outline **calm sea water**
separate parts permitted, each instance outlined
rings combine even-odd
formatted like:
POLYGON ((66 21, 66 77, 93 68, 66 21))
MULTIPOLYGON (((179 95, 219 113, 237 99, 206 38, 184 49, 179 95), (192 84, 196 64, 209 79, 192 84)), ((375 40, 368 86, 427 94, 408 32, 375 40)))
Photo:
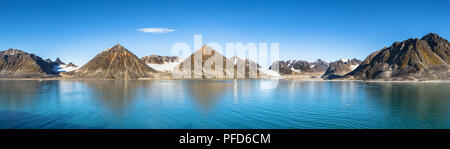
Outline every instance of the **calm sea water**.
POLYGON ((137 81, 83 81, 61 80, 49 81, 27 80, 0 80, 0 128, 150 128, 249 128, 253 129, 266 128, 298 128, 302 129, 315 128, 450 128, 450 83, 424 83, 376 82, 342 81, 334 82, 314 82, 279 80, 243 80, 221 81, 165 80, 137 81))

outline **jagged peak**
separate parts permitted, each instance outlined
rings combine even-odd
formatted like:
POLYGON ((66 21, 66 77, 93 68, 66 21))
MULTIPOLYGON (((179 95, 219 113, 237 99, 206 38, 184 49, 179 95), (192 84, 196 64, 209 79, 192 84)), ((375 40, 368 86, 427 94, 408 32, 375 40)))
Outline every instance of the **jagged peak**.
POLYGON ((172 59, 176 60, 180 58, 177 56, 164 56, 153 54, 150 55, 141 57, 142 58, 140 59, 145 61, 149 59, 172 59))
POLYGON ((1 55, 15 55, 21 53, 27 53, 23 51, 22 50, 10 48, 11 49, 8 49, 4 51, 0 52, 1 53, 3 54, 1 55))
POLYGON ((71 62, 70 62, 65 66, 70 67, 78 67, 78 66, 74 64, 71 62))
POLYGON ((117 44, 112 47, 108 48, 104 50, 105 52, 112 51, 119 51, 123 50, 127 51, 126 48, 125 48, 121 45, 119 44, 117 44))
POLYGON ((432 33, 430 33, 426 35, 421 38, 421 40, 431 40, 442 39, 444 39, 437 34, 433 33, 432 33))
POLYGON ((350 60, 347 58, 340 58, 339 61, 344 62, 348 62, 350 60))
POLYGON ((314 62, 318 63, 322 63, 327 64, 327 62, 319 58, 320 59, 318 59, 314 62))
POLYGON ((57 57, 55 61, 56 64, 61 65, 65 65, 65 63, 58 58, 60 57, 57 57))
POLYGON ((421 38, 421 40, 423 40, 427 42, 432 45, 434 45, 438 43, 448 43, 448 41, 444 38, 438 35, 433 33, 430 33, 421 38))
POLYGON ((44 61, 48 63, 52 63, 53 61, 49 58, 45 59, 44 61))
POLYGON ((111 48, 125 48, 123 46, 118 43, 111 48))

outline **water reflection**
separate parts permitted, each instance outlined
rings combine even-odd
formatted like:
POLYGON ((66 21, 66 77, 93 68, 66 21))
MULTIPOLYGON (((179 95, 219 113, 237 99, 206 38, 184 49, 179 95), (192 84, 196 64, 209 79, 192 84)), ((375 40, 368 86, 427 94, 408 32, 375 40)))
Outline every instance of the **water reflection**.
POLYGON ((450 83, 409 83, 387 82, 329 81, 255 80, 204 81, 188 80, 110 81, 91 80, 81 81, 71 80, 49 81, 21 80, 0 80, 0 128, 450 128, 450 102, 449 98, 450 83), (263 88, 277 84, 274 88, 263 88))
MULTIPOLYGON (((217 103, 218 103, 220 99, 223 99, 222 95, 226 94, 235 87, 235 83, 237 82, 229 81, 183 81, 184 85, 187 90, 187 92, 191 97, 191 98, 197 107, 198 108, 202 111, 206 112, 213 106, 217 103)), ((236 94, 238 93, 234 93, 232 94, 236 94)))
POLYGON ((17 80, 0 80, 0 106, 4 106, 8 109, 32 109, 44 103, 49 101, 42 101, 45 100, 50 100, 54 98, 53 96, 58 92, 58 81, 43 81, 31 80, 26 82, 17 80))
POLYGON ((447 83, 413 83, 409 82, 407 83, 395 82, 393 83, 363 83, 368 87, 362 87, 367 94, 367 99, 370 103, 381 108, 388 114, 384 118, 406 119, 414 119, 416 123, 409 121, 397 122, 397 124, 391 124, 402 126, 407 125, 412 128, 420 127, 443 126, 450 124, 450 113, 448 109, 450 106, 450 102, 449 98, 450 94, 448 91, 449 87, 447 83), (447 119, 440 119, 444 117, 447 119))
POLYGON ((95 96, 93 99, 99 102, 98 104, 112 112, 119 114, 123 114, 130 104, 132 104, 140 92, 143 92, 139 88, 147 86, 151 86, 151 81, 121 80, 99 80, 95 81, 83 81, 82 83, 86 84, 91 89, 90 93, 95 96))

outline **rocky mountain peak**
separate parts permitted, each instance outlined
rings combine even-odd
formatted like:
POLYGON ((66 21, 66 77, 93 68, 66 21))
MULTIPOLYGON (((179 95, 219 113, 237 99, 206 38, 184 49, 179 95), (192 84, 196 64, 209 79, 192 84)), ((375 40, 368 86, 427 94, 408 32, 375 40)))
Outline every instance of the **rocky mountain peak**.
POLYGON ((50 59, 48 58, 44 60, 44 61, 48 63, 52 63, 54 62, 50 59))
POLYGON ((320 59, 318 59, 314 62, 321 64, 328 64, 328 63, 319 58, 320 59))
POLYGON ((354 79, 360 79, 367 80, 365 79, 399 80, 418 80, 447 79, 450 77, 449 71, 450 57, 448 53, 450 53, 450 43, 445 39, 434 33, 430 33, 421 38, 410 39, 400 42, 396 42, 389 47, 384 48, 369 55, 359 67, 347 75, 346 77, 354 79))
POLYGON ((67 65, 63 62, 58 58, 57 58, 54 63, 57 65, 67 65))
POLYGON ((123 51, 130 52, 128 50, 121 45, 119 44, 117 44, 112 47, 108 48, 105 50, 103 51, 106 52, 110 52, 123 51))
POLYGON ((357 68, 362 61, 355 58, 351 59, 341 58, 340 60, 333 62, 330 63, 329 66, 326 71, 322 76, 322 78, 328 79, 332 79, 336 78, 341 77, 357 68))
POLYGON ((16 55, 21 53, 25 53, 25 52, 21 50, 15 49, 9 48, 11 49, 8 49, 4 51, 0 52, 1 55, 16 55))
POLYGON ((79 77, 88 78, 116 79, 134 79, 146 77, 152 77, 152 72, 156 71, 147 65, 134 54, 119 44, 116 45, 102 52, 96 56, 86 64, 79 69, 75 75, 79 77))
POLYGON ((67 67, 78 67, 78 66, 74 64, 71 62, 70 61, 67 65, 67 67))
POLYGON ((148 64, 159 64, 170 63, 179 61, 179 58, 176 56, 162 56, 153 54, 151 55, 142 57, 141 60, 148 64))
POLYGON ((437 34, 433 33, 430 33, 426 35, 421 38, 421 40, 434 41, 446 41, 445 39, 441 37, 437 34))

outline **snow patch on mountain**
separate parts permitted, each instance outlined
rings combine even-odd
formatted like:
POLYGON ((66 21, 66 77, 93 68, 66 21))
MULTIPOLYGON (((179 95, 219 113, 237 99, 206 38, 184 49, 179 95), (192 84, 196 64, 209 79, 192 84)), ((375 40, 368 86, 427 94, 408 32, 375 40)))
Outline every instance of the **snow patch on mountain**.
POLYGON ((352 71, 356 69, 359 65, 357 64, 353 65, 350 66, 350 67, 352 71))
POLYGON ((173 69, 183 61, 181 58, 180 60, 173 62, 168 62, 161 64, 153 64, 147 63, 147 65, 158 71, 166 72, 170 72, 174 70, 173 69))
POLYGON ((344 63, 349 61, 349 59, 343 58, 341 58, 340 61, 344 62, 344 63))
POLYGON ((54 69, 55 72, 65 72, 74 71, 79 69, 79 67, 70 66, 66 65, 60 65, 56 66, 56 64, 53 69, 54 69))
POLYGON ((258 68, 259 71, 264 74, 274 77, 281 77, 281 75, 275 71, 265 68, 258 68))
POLYGON ((301 73, 301 70, 297 69, 296 69, 292 67, 291 70, 298 73, 301 73))

